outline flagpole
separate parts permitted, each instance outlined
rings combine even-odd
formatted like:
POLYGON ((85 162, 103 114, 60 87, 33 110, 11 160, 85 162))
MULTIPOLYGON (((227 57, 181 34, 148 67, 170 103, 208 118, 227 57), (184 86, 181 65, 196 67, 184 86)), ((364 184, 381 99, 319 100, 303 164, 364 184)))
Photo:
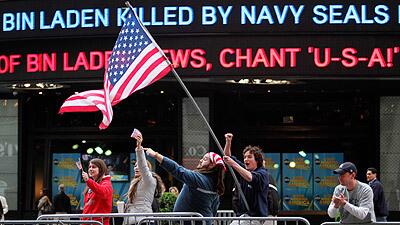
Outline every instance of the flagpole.
MULTIPOLYGON (((175 77, 178 81, 181 86, 199 113, 201 117, 205 123, 211 135, 216 143, 218 148, 221 153, 222 157, 223 156, 225 155, 221 145, 211 127, 209 123, 195 100, 172 65, 172 64, 150 34, 145 26, 143 25, 133 9, 133 8, 129 1, 124 2, 132 11, 136 17, 137 17, 139 22, 144 29, 148 35, 148 36, 156 46, 159 50, 160 52, 169 64, 175 77)), ((239 194, 243 201, 248 212, 250 209, 247 201, 242 190, 237 178, 231 166, 227 165, 228 168, 233 178, 237 188, 239 192, 239 194)))

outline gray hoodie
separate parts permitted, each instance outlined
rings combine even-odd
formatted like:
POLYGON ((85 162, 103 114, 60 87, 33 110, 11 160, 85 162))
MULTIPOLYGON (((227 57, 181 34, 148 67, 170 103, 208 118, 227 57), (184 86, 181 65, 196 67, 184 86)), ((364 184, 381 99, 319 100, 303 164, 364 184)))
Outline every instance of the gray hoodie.
POLYGON ((350 224, 355 224, 376 222, 374 210, 373 199, 373 192, 370 186, 357 180, 356 186, 352 191, 348 191, 346 187, 342 185, 335 186, 334 195, 339 196, 340 192, 344 195, 348 202, 343 206, 338 207, 340 208, 335 208, 333 201, 331 203, 328 208, 328 214, 331 218, 335 218, 339 211, 341 218, 341 223, 350 224))

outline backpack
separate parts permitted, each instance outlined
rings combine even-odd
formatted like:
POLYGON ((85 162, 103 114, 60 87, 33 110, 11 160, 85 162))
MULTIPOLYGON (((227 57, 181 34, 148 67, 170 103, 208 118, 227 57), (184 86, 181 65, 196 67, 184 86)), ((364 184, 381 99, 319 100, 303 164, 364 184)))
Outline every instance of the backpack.
POLYGON ((277 188, 277 187, 272 184, 269 184, 268 196, 267 197, 268 203, 268 207, 269 215, 276 216, 278 216, 277 215, 279 211, 279 194, 277 188))
POLYGON ((270 173, 269 176, 269 182, 270 180, 268 191, 267 199, 268 203, 268 207, 269 215, 276 216, 277 216, 280 206, 279 208, 279 203, 280 199, 278 190, 276 186, 276 183, 274 179, 270 173))
POLYGON ((239 215, 240 202, 239 195, 236 185, 235 185, 232 191, 232 208, 236 216, 239 215))

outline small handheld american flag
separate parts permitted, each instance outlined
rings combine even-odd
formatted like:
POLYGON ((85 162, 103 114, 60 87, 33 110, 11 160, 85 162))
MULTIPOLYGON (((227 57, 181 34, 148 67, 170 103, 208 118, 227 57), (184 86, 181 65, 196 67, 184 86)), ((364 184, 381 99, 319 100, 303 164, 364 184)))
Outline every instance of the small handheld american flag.
POLYGON ((83 169, 82 164, 80 159, 76 162, 75 163, 76 165, 79 170, 82 171, 83 169))
POLYGON ((131 135, 132 138, 135 138, 142 135, 140 131, 139 130, 135 128, 131 135))

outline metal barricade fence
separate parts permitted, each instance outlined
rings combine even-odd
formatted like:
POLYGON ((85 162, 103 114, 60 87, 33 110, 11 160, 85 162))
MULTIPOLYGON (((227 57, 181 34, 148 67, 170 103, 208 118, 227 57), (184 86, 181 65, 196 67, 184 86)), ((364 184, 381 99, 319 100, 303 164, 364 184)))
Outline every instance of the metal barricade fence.
POLYGON ((123 223, 124 219, 133 218, 138 221, 142 218, 153 217, 202 217, 201 213, 191 212, 167 212, 163 213, 120 213, 98 214, 45 214, 38 217, 37 220, 47 220, 51 219, 56 220, 72 220, 77 219, 88 218, 91 220, 99 220, 103 223, 105 218, 110 218, 110 225, 119 225, 123 223))
POLYGON ((221 222, 228 222, 228 224, 241 225, 267 225, 272 224, 276 221, 279 225, 283 224, 284 225, 294 224, 297 225, 301 224, 310 225, 309 221, 302 217, 154 217, 150 218, 142 218, 136 225, 148 225, 152 224, 159 225, 205 225, 218 224, 221 222))
POLYGON ((83 225, 81 224, 90 225, 103 225, 102 223, 98 221, 86 220, 47 220, 43 221, 35 220, 3 220, 5 221, 0 221, 0 225, 47 225, 83 225))
MULTIPOLYGON (((218 210, 217 213, 216 217, 235 217, 236 215, 233 210, 218 210)), ((217 225, 228 225, 232 222, 230 220, 227 220, 223 221, 218 221, 217 225)))
MULTIPOLYGON (((393 221, 389 222, 377 222, 371 223, 355 224, 351 224, 354 225, 400 225, 400 221, 393 221)), ((325 222, 320 225, 340 225, 343 223, 337 222, 325 222)))
POLYGON ((220 217, 234 217, 236 216, 233 210, 218 210, 217 213, 217 215, 215 216, 220 217))

